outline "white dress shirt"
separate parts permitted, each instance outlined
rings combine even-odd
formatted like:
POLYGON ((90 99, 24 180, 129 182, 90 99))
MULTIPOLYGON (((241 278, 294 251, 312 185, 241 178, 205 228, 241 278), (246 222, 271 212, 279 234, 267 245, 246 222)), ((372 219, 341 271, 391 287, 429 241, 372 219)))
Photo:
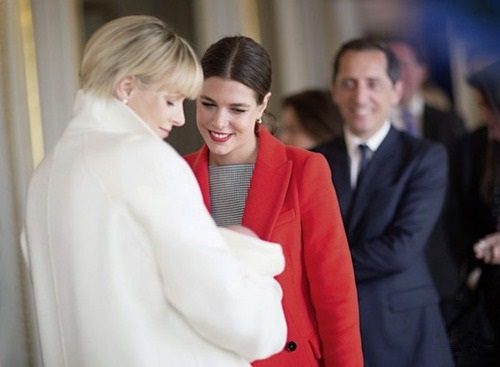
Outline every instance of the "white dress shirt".
POLYGON ((364 144, 369 147, 368 154, 368 158, 370 159, 383 141, 388 133, 391 125, 389 121, 386 121, 378 131, 371 137, 365 141, 350 132, 348 128, 344 128, 344 133, 347 151, 350 161, 350 180, 352 189, 355 189, 361 161, 361 153, 358 147, 359 145, 364 144))

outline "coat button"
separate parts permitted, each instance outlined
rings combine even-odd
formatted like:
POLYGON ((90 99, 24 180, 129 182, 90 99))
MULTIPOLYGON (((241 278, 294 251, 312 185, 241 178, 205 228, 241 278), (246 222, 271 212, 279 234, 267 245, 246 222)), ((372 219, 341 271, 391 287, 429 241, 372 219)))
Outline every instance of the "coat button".
POLYGON ((291 341, 286 344, 286 350, 290 352, 292 352, 296 350, 297 348, 297 344, 293 341, 291 341))

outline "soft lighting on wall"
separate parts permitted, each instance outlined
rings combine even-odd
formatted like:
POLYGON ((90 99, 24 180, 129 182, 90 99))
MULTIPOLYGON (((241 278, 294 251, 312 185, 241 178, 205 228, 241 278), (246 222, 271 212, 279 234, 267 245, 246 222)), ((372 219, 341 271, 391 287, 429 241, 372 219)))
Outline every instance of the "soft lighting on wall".
POLYGON ((36 54, 34 38, 31 5, 30 0, 20 0, 20 9, 23 55, 24 53, 24 63, 28 109, 33 168, 37 166, 44 156, 44 145, 39 92, 36 54))

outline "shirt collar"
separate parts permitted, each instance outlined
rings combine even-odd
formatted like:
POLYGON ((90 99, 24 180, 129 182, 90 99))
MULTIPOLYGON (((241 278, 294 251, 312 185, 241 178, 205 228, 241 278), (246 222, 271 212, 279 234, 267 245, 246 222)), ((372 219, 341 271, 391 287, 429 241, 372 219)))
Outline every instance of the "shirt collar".
POLYGON ((369 148, 371 152, 375 152, 385 138, 388 133, 390 129, 390 123, 387 119, 382 126, 375 134, 365 141, 361 139, 352 133, 350 131, 347 127, 344 127, 344 133, 347 150, 350 157, 353 157, 357 149, 358 145, 362 144, 366 144, 369 148))

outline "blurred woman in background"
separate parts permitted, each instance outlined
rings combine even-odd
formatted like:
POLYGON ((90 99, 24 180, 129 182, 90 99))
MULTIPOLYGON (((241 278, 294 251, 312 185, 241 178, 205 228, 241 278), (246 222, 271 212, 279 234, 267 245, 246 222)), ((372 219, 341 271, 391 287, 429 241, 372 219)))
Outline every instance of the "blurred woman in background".
POLYGON ((280 133, 279 137, 285 144, 300 147, 307 149, 311 149, 330 140, 338 136, 342 133, 342 120, 337 107, 334 103, 329 90, 321 90, 311 89, 287 96, 283 99, 281 107, 280 125, 280 133))

